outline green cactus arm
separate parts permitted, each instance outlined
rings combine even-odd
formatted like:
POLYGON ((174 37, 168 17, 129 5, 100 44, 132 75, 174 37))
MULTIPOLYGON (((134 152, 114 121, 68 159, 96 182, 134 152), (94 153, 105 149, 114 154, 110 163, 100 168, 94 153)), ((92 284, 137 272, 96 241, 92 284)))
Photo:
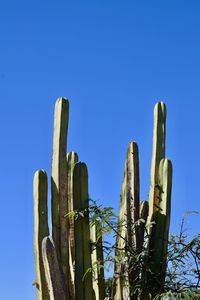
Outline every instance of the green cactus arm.
MULTIPOLYGON (((82 225, 82 221, 78 215, 78 218, 74 220, 74 231, 75 241, 74 239, 75 245, 75 279, 74 277, 75 283, 75 298, 76 300, 81 299, 85 300, 84 299, 84 284, 82 278, 83 280, 84 272, 84 260, 83 245, 82 238, 83 240, 82 225)), ((81 167, 80 163, 77 163, 74 168, 73 171, 73 204, 74 210, 79 211, 77 212, 82 211, 81 192, 81 167)))
POLYGON ((136 228, 135 228, 133 233, 133 225, 139 218, 139 191, 140 187, 139 178, 139 162, 138 147, 135 142, 130 142, 128 145, 124 171, 124 176, 122 185, 122 189, 120 199, 119 222, 124 222, 129 226, 121 226, 120 232, 120 236, 117 236, 117 240, 116 244, 117 244, 121 247, 125 247, 125 242, 127 242, 129 246, 137 248, 138 240, 138 234, 136 228))
POLYGON ((50 299, 51 300, 67 300, 70 298, 67 298, 66 293, 65 280, 63 272, 60 269, 57 257, 56 250, 54 243, 52 238, 48 236, 43 239, 42 244, 42 255, 44 264, 46 279, 49 291, 50 299))
POLYGON ((51 188, 52 194, 52 234, 55 244, 59 261, 66 278, 70 277, 69 276, 69 266, 68 231, 69 231, 68 218, 65 217, 67 210, 67 175, 66 152, 66 144, 68 124, 68 115, 69 105, 68 100, 63 98, 59 98, 56 102, 55 106, 54 121, 53 145, 52 166, 51 188))
MULTIPOLYGON (((73 205, 73 169, 75 165, 78 161, 78 155, 76 152, 72 151, 67 154, 67 174, 68 180, 67 178, 68 186, 68 211, 69 213, 73 211, 74 210, 73 205)), ((73 217, 69 217, 69 227, 70 225, 69 232, 69 237, 70 249, 71 253, 72 265, 74 262, 74 219, 73 217)))
MULTIPOLYGON (((124 170, 124 175, 123 179, 121 192, 120 197, 120 202, 119 215, 118 219, 119 223, 118 231, 119 235, 116 236, 116 244, 115 257, 114 270, 114 274, 112 290, 112 299, 115 300, 123 300, 124 281, 122 278, 122 264, 124 255, 124 251, 126 244, 127 233, 126 226, 127 220, 126 215, 127 209, 126 194, 126 190, 127 174, 124 170)), ((126 169, 126 162, 125 164, 125 171, 126 169)))
POLYGON ((160 292, 162 292, 165 280, 166 270, 166 259, 167 253, 168 239, 170 220, 171 195, 172 183, 172 166, 171 161, 166 159, 162 159, 159 164, 158 181, 158 192, 159 190, 158 199, 158 207, 154 214, 154 220, 155 224, 153 224, 152 228, 149 233, 148 252, 148 264, 151 271, 150 273, 146 273, 148 285, 151 289, 151 294, 154 296, 160 292))
POLYGON ((162 192, 161 199, 161 204, 160 206, 162 211, 165 216, 165 222, 164 226, 165 226, 164 234, 163 253, 163 262, 164 274, 166 270, 166 260, 168 244, 169 234, 170 223, 171 209, 171 202, 172 184, 173 168, 171 160, 164 160, 163 165, 163 174, 159 175, 159 183, 161 187, 162 192))
POLYGON ((154 110, 154 118, 153 139, 152 153, 151 170, 150 182, 149 203, 149 212, 148 223, 150 223, 153 219, 153 215, 158 205, 158 188, 157 190, 158 182, 158 170, 161 159, 165 158, 165 150, 166 128, 166 106, 163 102, 159 102, 155 105, 154 110))
POLYGON ((48 288, 46 283, 45 274, 42 258, 42 241, 44 237, 49 235, 48 221, 47 200, 47 176, 44 170, 38 170, 34 176, 33 188, 34 198, 34 244, 35 266, 36 274, 37 300, 49 300, 48 288))
MULTIPOLYGON (((120 202, 119 221, 120 225, 119 234, 116 238, 116 247, 120 249, 124 249, 128 246, 129 250, 137 250, 140 244, 139 239, 139 230, 138 226, 133 226, 135 222, 139 220, 139 195, 140 191, 139 168, 139 158, 138 147, 135 142, 129 142, 126 157, 122 187, 120 202)), ((128 266, 124 266, 124 259, 119 258, 127 255, 124 250, 120 251, 116 250, 116 255, 120 260, 115 263, 115 278, 114 282, 115 288, 114 287, 115 292, 114 299, 121 299, 129 297, 129 283, 132 283, 137 275, 134 271, 129 273, 127 269, 128 266), (123 276, 117 275, 122 272, 123 267, 123 276)))
POLYGON ((88 184, 88 174, 86 165, 80 162, 75 164, 73 172, 73 194, 74 210, 80 212, 84 212, 84 217, 79 216, 74 223, 75 245, 75 299, 77 300, 81 299, 86 300, 93 300, 92 275, 90 271, 85 275, 86 271, 91 270, 91 252, 90 237, 89 220, 88 209, 89 205, 88 184))
POLYGON ((128 236, 127 237, 129 245, 133 245, 131 246, 137 250, 139 241, 138 236, 138 230, 137 225, 133 230, 133 225, 139 218, 139 205, 140 189, 139 166, 139 156, 138 147, 137 143, 133 142, 130 142, 128 146, 126 161, 126 168, 125 172, 127 173, 126 178, 127 179, 126 186, 126 192, 127 210, 126 215, 127 213, 127 228, 128 228, 127 232, 128 236))
MULTIPOLYGON (((139 230, 139 226, 135 224, 139 219, 139 210, 140 204, 139 200, 140 196, 140 189, 139 166, 139 156, 138 145, 134 142, 130 142, 128 146, 126 161, 127 183, 126 193, 127 209, 127 239, 129 251, 134 251, 138 252, 140 247, 139 230)), ((126 299, 128 299, 130 291, 127 286, 133 286, 137 283, 137 279, 139 276, 137 268, 133 267, 130 271, 128 270, 128 283, 125 288, 127 290, 126 299)), ((127 270, 129 266, 127 262, 127 270)))
POLYGON ((127 174, 125 171, 123 179, 121 192, 120 197, 120 203, 119 216, 118 221, 119 219, 119 227, 118 231, 119 235, 116 236, 116 247, 122 249, 124 249, 126 245, 127 229, 126 231, 127 215, 127 203, 126 198, 127 192, 126 194, 127 185, 126 187, 127 178, 127 174))
MULTIPOLYGON (((68 213, 73 212, 74 208, 73 207, 73 170, 74 166, 78 161, 78 155, 76 152, 72 151, 72 152, 67 153, 67 159, 66 157, 67 165, 67 174, 68 194, 67 198, 68 204, 68 213)), ((74 218, 71 216, 68 217, 69 221, 69 259, 70 279, 70 291, 71 299, 75 298, 74 277, 74 266, 75 262, 74 237, 74 218)))
POLYGON ((97 254, 96 237, 96 225, 94 222, 90 227, 90 235, 92 246, 92 251, 91 255, 92 263, 92 274, 93 272, 92 280, 93 288, 95 295, 95 299, 98 300, 99 300, 99 293, 98 276, 98 265, 97 254))
MULTIPOLYGON (((84 261, 84 272, 88 271, 87 270, 91 269, 92 265, 91 260, 91 246, 90 235, 89 214, 89 210, 88 212, 89 207, 89 203, 88 182, 88 174, 87 167, 85 163, 81 163, 81 195, 82 207, 84 211, 85 209, 85 215, 83 219, 83 241, 84 261)), ((85 277, 84 281, 85 289, 85 299, 90 300, 88 299, 93 299, 92 278, 92 274, 90 271, 85 277), (87 288, 90 287, 90 290, 87 288)))
POLYGON ((98 222, 97 225, 96 232, 97 250, 97 261, 99 262, 98 267, 98 277, 99 295, 99 300, 103 300, 105 297, 105 286, 104 269, 103 267, 104 263, 103 246, 103 240, 102 231, 102 227, 100 222, 98 222))
POLYGON ((154 110, 154 119, 153 140, 152 152, 151 173, 151 183, 153 186, 156 180, 157 182, 158 176, 158 171, 160 160, 165 157, 165 147, 166 141, 165 143, 166 135, 166 107, 165 103, 161 102, 159 102, 155 105, 154 110))
POLYGON ((140 248, 139 252, 142 249, 144 241, 144 237, 145 227, 147 221, 148 213, 148 202, 146 201, 140 201, 140 217, 139 215, 140 222, 138 232, 139 230, 139 250, 140 248))
POLYGON ((92 259, 93 279, 93 287, 95 295, 95 299, 98 300, 104 300, 105 296, 105 290, 104 269, 104 261, 102 243, 102 229, 100 221, 96 221, 95 223, 91 225, 90 229, 90 233, 91 241, 93 246, 92 251, 92 256, 91 254, 92 259))
POLYGON ((155 220, 156 224, 153 233, 153 237, 150 239, 154 241, 153 258, 153 271, 161 274, 162 282, 164 282, 165 275, 166 269, 166 259, 168 243, 168 239, 170 222, 171 200, 172 180, 172 165, 171 161, 166 159, 162 159, 159 166, 159 205, 159 209, 156 213, 155 220))
POLYGON ((72 151, 68 153, 67 154, 67 167, 68 185, 68 211, 73 211, 73 197, 72 199, 73 193, 73 186, 72 188, 73 180, 73 169, 75 165, 78 161, 78 154, 76 152, 72 151))

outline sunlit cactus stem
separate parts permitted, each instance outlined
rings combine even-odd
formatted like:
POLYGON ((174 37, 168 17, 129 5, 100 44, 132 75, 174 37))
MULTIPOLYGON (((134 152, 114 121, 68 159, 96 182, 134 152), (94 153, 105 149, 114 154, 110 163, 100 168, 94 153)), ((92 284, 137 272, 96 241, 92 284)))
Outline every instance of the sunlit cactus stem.
POLYGON ((159 209, 156 213, 155 218, 156 225, 155 226, 153 239, 152 243, 154 242, 153 248, 152 259, 153 263, 152 267, 152 271, 156 274, 160 274, 160 281, 163 286, 165 277, 166 269, 166 261, 168 241, 169 229, 170 223, 171 201, 172 177, 172 165, 171 161, 166 159, 162 159, 159 166, 159 209))
POLYGON ((146 201, 140 201, 140 207, 139 224, 138 232, 139 234, 139 247, 138 245, 139 251, 141 251, 144 243, 145 229, 145 227, 148 215, 148 202, 146 201))
POLYGON ((45 271, 46 280, 48 287, 50 300, 67 300, 70 298, 67 298, 66 293, 66 287, 64 275, 61 269, 60 269, 55 246, 53 241, 51 237, 45 237, 42 242, 42 252, 43 260, 45 271))
MULTIPOLYGON (((73 207, 73 169, 75 165, 78 161, 78 155, 77 153, 72 151, 67 154, 67 174, 68 180, 67 178, 68 186, 68 213, 73 212, 74 208, 73 207)), ((69 246, 71 253, 72 263, 74 263, 74 218, 69 216, 69 238, 70 248, 69 246)))
POLYGON ((170 161, 165 158, 165 147, 166 125, 166 106, 162 101, 156 104, 154 111, 154 122, 153 147, 151 169, 151 181, 149 197, 149 213, 147 225, 148 233, 147 247, 148 253, 148 262, 151 272, 146 272, 147 282, 150 288, 151 292, 154 296, 161 291, 162 291, 165 279, 166 265, 166 261, 170 216, 171 198, 172 176, 172 165, 170 161))
POLYGON ((91 249, 90 236, 89 213, 89 205, 88 182, 88 173, 86 164, 79 162, 74 166, 73 173, 73 200, 74 210, 78 212, 78 216, 79 217, 75 218, 74 225, 75 247, 75 300, 93 300, 94 294, 92 284, 92 275, 91 270, 92 266, 91 259, 91 249))
POLYGON ((75 165, 78 161, 78 155, 77 153, 72 151, 67 154, 67 174, 68 194, 67 198, 68 204, 68 209, 69 229, 69 262, 70 276, 69 280, 70 282, 69 286, 70 294, 72 300, 75 298, 74 274, 75 255, 74 242, 74 219, 72 215, 74 210, 73 205, 73 169, 75 165))
POLYGON ((148 221, 149 223, 153 220, 153 216, 155 212, 158 207, 158 198, 159 194, 158 185, 158 174, 159 164, 161 160, 161 159, 165 158, 166 132, 166 106, 163 102, 159 102, 155 105, 154 110, 154 118, 153 139, 152 153, 151 170, 150 181, 149 202, 149 214, 148 221))
POLYGON ((126 209, 127 209, 126 213, 127 217, 127 240, 130 246, 131 244, 133 248, 138 249, 139 241, 138 231, 138 227, 133 225, 138 221, 139 217, 139 208, 140 192, 140 188, 139 165, 139 157, 138 146, 136 142, 130 142, 128 146, 126 161, 125 169, 126 175, 126 197, 127 205, 126 209))
POLYGON ((49 235, 48 221, 47 200, 47 174, 42 170, 40 170, 35 173, 34 178, 33 188, 34 194, 34 248, 35 262, 36 278, 37 296, 37 300, 49 300, 49 295, 46 281, 45 276, 45 272, 42 257, 42 241, 45 236, 49 235))
POLYGON ((67 195, 67 175, 66 152, 66 146, 68 123, 68 115, 69 105, 68 101, 64 98, 59 98, 56 102, 55 108, 54 119, 53 149, 52 162, 51 193, 52 191, 52 234, 56 249, 57 253, 58 260, 66 279, 67 296, 69 296, 69 244, 68 240, 69 230, 69 220, 65 216, 68 210, 67 195))
POLYGON ((93 279, 93 287, 95 295, 95 300, 104 300, 105 296, 105 289, 104 268, 104 260, 102 242, 102 229, 100 221, 96 220, 92 225, 91 223, 90 232, 91 239, 92 245, 92 259, 93 279))
POLYGON ((137 275, 134 269, 129 272, 129 267, 127 264, 128 254, 125 249, 128 249, 136 252, 140 244, 139 237, 139 226, 134 226, 139 218, 139 195, 140 191, 139 168, 139 158, 138 147, 135 142, 130 142, 128 145, 124 171, 124 175, 120 200, 119 221, 119 234, 116 238, 116 248, 124 250, 116 250, 116 255, 117 257, 115 265, 115 274, 113 294, 113 299, 117 300, 124 299, 129 299, 130 294, 129 287, 134 282, 137 275))
POLYGON ((165 158, 166 130, 166 107, 163 102, 159 102, 155 105, 154 110, 153 136, 152 157, 151 164, 150 181, 149 202, 149 206, 147 222, 147 226, 148 234, 150 238, 146 241, 146 246, 150 252, 152 251, 151 246, 151 233, 153 229, 152 225, 155 220, 155 214, 159 207, 159 202, 158 204, 159 196, 159 186, 158 173, 160 161, 165 158))

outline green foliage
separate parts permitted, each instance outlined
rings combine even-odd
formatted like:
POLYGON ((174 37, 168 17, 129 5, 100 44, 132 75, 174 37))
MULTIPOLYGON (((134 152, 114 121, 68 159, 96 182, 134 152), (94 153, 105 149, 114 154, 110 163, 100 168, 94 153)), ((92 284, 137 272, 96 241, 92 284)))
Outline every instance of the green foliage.
POLYGON ((178 293, 190 289, 196 289, 200 288, 200 235, 199 233, 191 237, 190 238, 189 231, 185 226, 187 216, 192 213, 199 213, 197 212, 187 212, 183 217, 181 222, 179 234, 170 235, 169 241, 168 252, 168 267, 166 281, 165 285, 173 291, 178 293))
MULTIPOLYGON (((200 274, 199 270, 200 260, 200 233, 190 238, 184 225, 188 214, 187 212, 182 219, 179 234, 175 235, 170 234, 168 243, 167 262, 167 269, 166 278, 164 286, 164 291, 157 295, 153 299, 199 299, 200 295, 200 274)), ((122 253, 121 257, 115 255, 116 246, 115 243, 110 243, 112 238, 120 234, 118 231, 119 227, 126 226, 125 222, 118 222, 118 218, 111 207, 103 207, 92 200, 90 200, 89 212, 90 214, 90 222, 94 223, 98 221, 102 224, 104 235, 108 238, 103 240, 103 246, 105 258, 103 267, 109 272, 108 263, 109 262, 111 270, 116 260, 123 262, 125 258, 124 251, 121 251, 122 253)), ((155 274, 151 268, 151 264, 147 258, 148 253, 146 248, 143 246, 139 252, 133 252, 127 244, 126 254, 128 252, 128 262, 129 268, 127 272, 139 270, 139 279, 135 285, 129 287, 132 294, 136 295, 137 299, 143 299, 144 293, 147 293, 150 288, 144 278, 142 278, 141 273, 144 269, 150 273, 152 277, 152 280, 159 280, 160 274, 155 274)), ((111 297, 112 284, 113 280, 111 277, 106 280, 106 293, 108 297, 111 297)), ((145 239, 148 239, 148 231, 145 226, 145 239)), ((144 222, 142 219, 131 226, 138 226, 140 222, 144 222)), ((76 216, 83 216, 83 213, 76 212, 76 216)))

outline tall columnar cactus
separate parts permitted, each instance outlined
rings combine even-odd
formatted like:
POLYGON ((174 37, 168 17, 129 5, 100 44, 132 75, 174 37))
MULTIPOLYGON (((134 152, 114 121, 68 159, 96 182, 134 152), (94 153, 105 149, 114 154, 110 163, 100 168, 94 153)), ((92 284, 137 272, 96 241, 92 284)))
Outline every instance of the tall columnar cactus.
POLYGON ((159 279, 160 279, 158 284, 161 289, 163 285, 165 277, 166 267, 166 260, 168 240, 169 228, 170 222, 171 200, 172 173, 172 166, 171 161, 166 159, 162 159, 159 165, 158 180, 159 190, 158 209, 156 210, 154 218, 155 224, 151 233, 150 240, 150 248, 152 252, 149 254, 152 261, 153 262, 151 268, 154 274, 160 274, 159 279))
MULTIPOLYGON (((73 198, 73 170, 75 165, 78 161, 78 155, 77 153, 72 151, 67 154, 67 172, 68 180, 67 178, 68 186, 68 210, 69 212, 73 212, 74 211, 73 198)), ((69 217, 69 224, 70 222, 69 229, 69 234, 70 238, 69 241, 70 245, 69 249, 70 248, 72 263, 74 263, 74 255, 75 257, 74 250, 74 219, 73 217, 69 217)))
POLYGON ((102 229, 100 221, 95 221, 90 228, 90 234, 92 245, 92 259, 93 279, 93 287, 95 295, 95 299, 98 300, 104 300, 105 296, 105 290, 104 269, 104 260, 102 244, 102 229))
POLYGON ((43 238, 49 235, 48 221, 47 200, 47 190, 48 192, 47 183, 47 174, 42 170, 40 170, 35 173, 34 178, 34 248, 35 262, 36 278, 37 296, 37 300, 49 300, 49 296, 48 289, 45 278, 45 274, 44 267, 42 259, 42 242, 43 238))
POLYGON ((52 234, 55 244, 59 261, 60 261, 63 271, 67 279, 69 276, 69 268, 68 264, 69 250, 68 235, 69 227, 68 220, 65 216, 68 210, 67 193, 67 175, 66 152, 66 145, 68 122, 68 116, 69 104, 67 100, 62 98, 57 100, 55 107, 54 122, 53 146, 52 165, 51 187, 52 197, 52 234))
POLYGON ((84 300, 92 300, 94 296, 93 297, 92 276, 91 269, 92 265, 91 258, 90 230, 89 223, 89 212, 88 210, 89 206, 88 183, 88 174, 86 165, 80 162, 75 165, 73 172, 73 194, 74 210, 81 213, 76 220, 75 218, 74 226, 75 246, 75 291, 76 289, 75 298, 77 300, 81 299, 84 300))
POLYGON ((147 274, 147 280, 152 287, 152 294, 158 292, 158 290, 162 290, 165 276, 166 266, 166 255, 168 242, 168 238, 170 218, 171 197, 172 175, 172 165, 169 160, 165 159, 166 117, 166 107, 164 103, 160 102, 156 104, 154 111, 154 122, 153 143, 151 173, 149 200, 149 213, 147 225, 149 236, 147 243, 148 253, 148 259, 151 270, 156 276, 156 284, 150 284, 153 278, 152 274, 147 274))
POLYGON ((47 176, 45 172, 40 170, 35 173, 34 180, 34 245, 36 274, 37 300, 70 300, 79 299, 88 300, 93 299, 94 294, 92 286, 91 259, 91 253, 89 215, 88 177, 87 168, 84 163, 78 163, 78 156, 75 152, 71 152, 66 155, 66 146, 68 122, 68 111, 69 107, 68 100, 61 98, 57 100, 55 107, 54 122, 53 146, 51 188, 52 228, 52 237, 49 236, 47 206, 47 176), (84 211, 84 216, 74 221, 71 215, 67 217, 72 210, 84 211), (89 269, 91 271, 86 274, 89 269))
MULTIPOLYGON (((50 271, 55 268, 55 264, 57 264, 56 269, 61 271, 64 282, 64 287, 66 299, 69 299, 69 242, 68 244, 69 229, 68 220, 65 216, 68 210, 67 191, 67 175, 66 152, 66 142, 68 122, 68 100, 61 98, 56 101, 55 110, 54 126, 53 145, 52 168, 51 184, 52 200, 52 235, 55 246, 56 260, 45 260, 49 265, 49 269, 50 271)), ((42 259, 42 240, 47 237, 48 237, 49 233, 47 219, 48 221, 47 210, 47 174, 43 171, 40 170, 35 173, 34 180, 34 215, 35 225, 34 229, 35 259, 37 283, 38 290, 37 295, 38 299, 53 299, 55 293, 51 292, 52 287, 47 280, 48 276, 47 271, 44 270, 44 257, 48 257, 47 252, 45 255, 45 251, 42 259)), ((49 247, 46 247, 46 251, 48 252, 49 247)), ((60 276, 56 276, 57 279, 60 276)))
POLYGON ((150 183, 149 200, 149 212, 148 221, 149 223, 153 220, 155 211, 158 209, 159 190, 158 185, 159 185, 158 178, 158 173, 160 161, 164 158, 165 158, 166 130, 166 107, 164 103, 160 102, 155 105, 154 112, 154 119, 153 140, 152 154, 151 169, 150 183))
POLYGON ((135 275, 133 271, 129 272, 128 267, 127 261, 128 255, 125 249, 131 249, 136 252, 140 244, 138 227, 136 225, 133 229, 133 224, 138 221, 139 217, 139 191, 140 187, 139 180, 139 162, 138 147, 135 142, 130 142, 128 146, 127 154, 125 164, 124 176, 123 181, 120 201, 119 222, 119 235, 117 235, 116 244, 116 260, 119 260, 115 265, 115 277, 114 284, 113 299, 119 300, 122 299, 129 299, 129 282, 135 280, 135 275), (124 250, 117 250, 122 249, 124 250))
MULTIPOLYGON (((74 241, 74 218, 70 214, 69 219, 69 260, 70 278, 71 282, 70 283, 70 294, 72 299, 76 298, 75 297, 74 275, 75 256, 74 241)), ((72 151, 67 154, 67 173, 68 193, 68 212, 71 213, 74 211, 73 196, 73 170, 75 165, 78 161, 78 155, 77 153, 72 151)))

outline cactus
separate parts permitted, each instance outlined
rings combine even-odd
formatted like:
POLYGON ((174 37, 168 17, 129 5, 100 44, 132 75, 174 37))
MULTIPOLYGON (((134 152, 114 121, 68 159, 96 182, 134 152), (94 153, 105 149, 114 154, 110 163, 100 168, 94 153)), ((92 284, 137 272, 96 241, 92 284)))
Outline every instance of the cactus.
POLYGON ((138 230, 139 234, 139 246, 138 244, 139 251, 139 253, 142 249, 144 241, 145 228, 146 220, 147 222, 148 212, 148 202, 146 201, 140 201, 140 212, 139 219, 140 221, 138 230))
POLYGON ((54 122, 53 147, 51 184, 52 218, 52 238, 49 236, 47 208, 47 174, 43 171, 37 171, 34 177, 34 245, 36 272, 37 300, 93 299, 94 294, 92 286, 92 273, 85 274, 91 267, 91 255, 90 234, 88 208, 88 181, 87 168, 84 163, 78 163, 78 155, 74 152, 69 152, 66 158, 66 143, 68 123, 68 111, 69 105, 67 100, 63 98, 59 98, 56 103, 55 107, 54 122), (72 217, 68 218, 65 216, 75 209, 82 209, 86 211, 83 218, 76 220, 75 225, 72 217), (75 262, 75 275, 73 265, 75 262), (82 294, 79 298, 79 290, 82 294), (82 256, 83 260, 79 263, 82 256), (77 287, 76 292, 74 286, 77 287), (84 288, 80 289, 81 285, 84 288))
MULTIPOLYGON (((66 152, 66 139, 68 123, 68 100, 61 98, 57 100, 55 107, 54 129, 53 144, 52 171, 51 181, 52 203, 52 234, 55 245, 56 259, 58 260, 57 267, 61 273, 64 280, 64 290, 66 295, 66 299, 69 299, 69 247, 68 238, 69 232, 68 220, 65 216, 68 210, 67 201, 67 175, 66 152)), ((47 206, 47 174, 43 171, 36 171, 34 178, 34 243, 36 267, 36 272, 37 298, 41 300, 52 299, 54 297, 51 291, 51 286, 47 280, 47 269, 44 270, 44 264, 47 263, 47 258, 44 262, 44 257, 48 258, 48 256, 42 256, 42 241, 49 236, 47 206)), ((49 269, 54 268, 54 265, 51 266, 51 262, 49 260, 49 269)), ((49 246, 49 239, 46 245, 49 246)))
POLYGON ((138 221, 139 217, 139 187, 140 189, 139 180, 139 162, 138 147, 135 142, 130 142, 128 147, 125 165, 124 176, 121 195, 119 217, 119 221, 120 225, 119 230, 119 234, 116 241, 116 249, 123 249, 123 251, 119 250, 116 250, 116 257, 119 258, 119 262, 115 266, 115 276, 113 300, 114 299, 118 300, 123 299, 129 299, 129 286, 130 282, 135 280, 135 276, 138 276, 133 271, 129 272, 126 259, 127 260, 128 255, 125 250, 127 246, 134 251, 136 251, 140 245, 139 236, 139 229, 136 225, 133 229, 133 224, 138 221))
POLYGON ((63 273, 60 269, 59 265, 55 246, 53 241, 51 237, 45 237, 42 242, 42 253, 44 265, 46 279, 47 285, 48 283, 49 294, 50 300, 61 299, 66 300, 64 299, 68 299, 66 295, 65 283, 65 279, 63 275, 63 273))
POLYGON ((134 142, 129 144, 127 152, 120 204, 119 219, 120 225, 122 219, 125 219, 125 225, 119 231, 120 235, 116 239, 116 248, 123 248, 123 263, 119 259, 119 251, 116 251, 115 273, 113 299, 137 299, 137 295, 135 295, 131 292, 131 288, 137 285, 140 278, 145 281, 145 285, 149 287, 149 291, 143 293, 142 299, 148 299, 150 293, 154 296, 158 291, 162 291, 165 278, 166 266, 166 259, 170 218, 170 207, 172 179, 172 166, 170 161, 165 159, 166 114, 166 105, 162 102, 155 104, 154 113, 153 147, 152 156, 149 202, 139 201, 139 175, 138 150, 134 142), (151 275, 147 272, 145 267, 137 272, 137 268, 130 269, 131 260, 124 258, 131 257, 130 252, 140 253, 144 248, 147 252, 147 260, 148 264, 151 268, 151 275), (159 284, 154 283, 155 277, 152 278, 152 274, 160 274, 159 284), (145 221, 148 232, 148 238, 144 239, 145 221), (124 273, 124 260, 128 262, 124 273), (120 273, 125 274, 124 278, 119 276, 120 273), (135 202, 133 206, 130 205, 131 202, 135 202), (127 193, 127 191, 132 191, 132 193, 127 193), (132 158, 130 154, 134 154, 132 158))
POLYGON ((167 249, 169 229, 170 222, 171 200, 170 202, 171 196, 172 174, 172 166, 171 161, 166 159, 161 159, 159 166, 159 173, 158 177, 159 187, 159 209, 155 214, 155 227, 153 231, 153 236, 151 240, 153 244, 152 250, 153 248, 152 259, 153 262, 152 267, 152 271, 157 274, 161 274, 160 281, 162 285, 164 282, 166 267, 166 261, 167 249))
MULTIPOLYGON (((71 298, 74 299, 75 297, 74 275, 74 273, 75 255, 74 244, 74 219, 71 215, 69 218, 69 259, 70 279, 70 287, 69 285, 71 298)), ((74 208, 73 207, 73 169, 75 165, 78 161, 78 154, 75 152, 69 152, 67 155, 67 173, 68 193, 68 213, 73 212, 74 208)))
POLYGON ((93 279, 93 287, 95 295, 95 299, 98 300, 104 300, 105 296, 105 289, 104 270, 103 266, 104 262, 103 252, 102 245, 102 229, 100 221, 95 221, 90 228, 90 232, 91 240, 93 246, 92 251, 92 259, 93 279))
POLYGON ((68 110, 69 105, 66 99, 61 98, 57 100, 55 107, 54 124, 53 144, 52 167, 51 185, 52 199, 52 234, 55 244, 59 261, 60 261, 63 271, 67 279, 69 276, 68 258, 69 256, 68 235, 69 227, 68 220, 65 216, 68 210, 67 201, 67 175, 66 152, 66 143, 68 123, 68 110))
MULTIPOLYGON (((78 154, 75 152, 69 152, 67 155, 67 166, 68 166, 67 170, 68 174, 67 172, 68 180, 67 178, 68 186, 68 211, 71 212, 74 210, 73 205, 73 169, 75 165, 78 161, 78 154)), ((70 246, 69 248, 71 253, 72 263, 73 265, 74 261, 74 255, 75 257, 74 250, 74 221, 73 217, 70 217, 69 220, 70 225, 69 232, 70 239, 69 240, 70 246)))
POLYGON ((152 154, 151 171, 150 182, 149 203, 149 207, 148 224, 153 220, 155 211, 158 209, 158 199, 159 195, 158 180, 158 174, 159 164, 161 160, 161 159, 165 158, 165 149, 166 127, 166 107, 164 103, 160 102, 155 105, 154 112, 154 119, 153 140, 152 154))
MULTIPOLYGON (((59 98, 55 104, 53 146, 51 183, 52 237, 49 236, 47 202, 47 174, 41 170, 36 172, 34 178, 34 245, 37 293, 37 300, 103 300, 105 296, 105 286, 103 265, 103 254, 101 224, 97 221, 90 225, 89 214, 88 170, 85 163, 78 162, 78 155, 74 152, 69 152, 66 158, 69 102, 64 98, 59 98), (74 217, 70 213, 74 211, 74 217)), ((153 148, 152 157, 149 202, 140 200, 139 158, 138 147, 134 141, 129 143, 126 157, 124 175, 120 199, 119 222, 116 243, 115 271, 113 283, 113 300, 134 300, 139 296, 132 292, 135 287, 142 286, 142 299, 146 300, 162 291, 165 279, 166 267, 166 259, 170 218, 172 175, 172 163, 165 158, 166 108, 164 103, 160 102, 155 106, 154 115, 153 148), (147 265, 151 267, 151 272, 160 276, 159 281, 154 282, 154 277, 149 274, 145 265, 141 268, 134 264, 134 255, 138 255, 145 250, 147 265), (148 235, 145 240, 145 221, 148 235), (145 285, 141 286, 141 282, 145 281, 145 285)))
POLYGON ((49 300, 48 288, 46 283, 44 267, 42 259, 42 242, 43 238, 49 235, 48 220, 47 221, 48 216, 47 207, 47 174, 42 170, 40 170, 35 173, 34 178, 34 235, 34 248, 35 262, 36 278, 37 296, 37 300, 49 300))
POLYGON ((75 249, 75 299, 78 300, 80 299, 87 300, 93 299, 92 276, 91 269, 92 265, 91 260, 90 230, 89 223, 89 214, 88 210, 89 206, 88 183, 88 174, 86 165, 80 162, 75 164, 73 172, 73 194, 74 210, 82 213, 83 215, 78 217, 74 222, 75 249), (89 271, 86 275, 86 273, 89 269, 89 271))
POLYGON ((149 198, 149 213, 147 222, 147 226, 149 237, 147 241, 148 259, 151 270, 157 277, 155 284, 151 284, 153 279, 151 274, 146 273, 147 280, 152 287, 152 294, 156 294, 158 290, 162 290, 165 276, 166 262, 166 255, 168 240, 170 217, 171 196, 172 174, 172 167, 171 162, 165 159, 165 153, 166 121, 166 107, 164 103, 160 102, 156 104, 154 111, 154 122, 153 145, 151 169, 151 180, 149 198))

